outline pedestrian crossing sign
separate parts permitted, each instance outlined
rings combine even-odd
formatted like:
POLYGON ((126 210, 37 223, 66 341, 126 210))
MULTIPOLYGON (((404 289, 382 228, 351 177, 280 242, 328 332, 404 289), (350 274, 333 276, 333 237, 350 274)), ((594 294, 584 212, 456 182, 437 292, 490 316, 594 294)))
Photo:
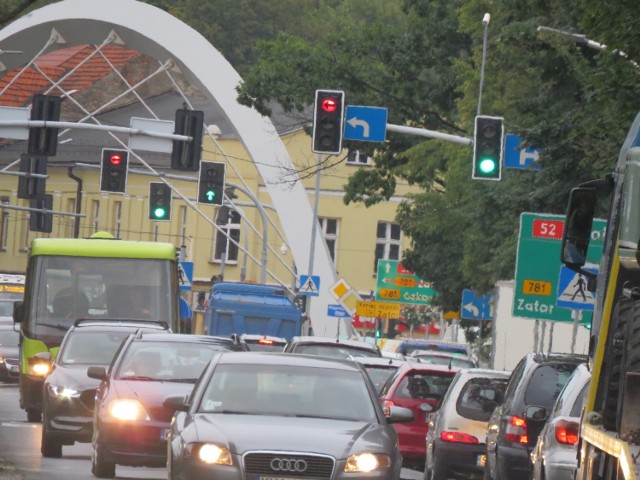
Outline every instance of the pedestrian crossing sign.
MULTIPOLYGON (((558 284, 558 296, 556 305, 561 308, 592 311, 594 310, 595 297, 594 293, 587 290, 588 277, 582 273, 574 271, 565 266, 561 266, 558 284)), ((582 269, 597 275, 599 269, 594 265, 586 266, 582 269)))
POLYGON ((319 296, 320 277, 318 276, 300 275, 300 287, 298 292, 300 295, 313 296, 319 296))

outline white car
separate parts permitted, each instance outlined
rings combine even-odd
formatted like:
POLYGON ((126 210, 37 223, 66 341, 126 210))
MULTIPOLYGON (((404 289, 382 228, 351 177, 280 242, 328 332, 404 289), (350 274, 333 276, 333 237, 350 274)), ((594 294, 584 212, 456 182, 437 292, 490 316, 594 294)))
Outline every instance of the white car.
POLYGON ((591 376, 586 364, 581 364, 576 369, 559 395, 553 408, 539 436, 535 447, 531 454, 532 468, 532 479, 537 480, 572 480, 577 466, 577 453, 582 406, 589 384, 591 376))
POLYGON ((476 478, 483 475, 486 458, 486 431, 488 421, 495 407, 502 402, 504 392, 511 372, 475 368, 458 371, 441 403, 440 409, 430 417, 426 443, 425 480, 438 480, 450 478, 476 478))

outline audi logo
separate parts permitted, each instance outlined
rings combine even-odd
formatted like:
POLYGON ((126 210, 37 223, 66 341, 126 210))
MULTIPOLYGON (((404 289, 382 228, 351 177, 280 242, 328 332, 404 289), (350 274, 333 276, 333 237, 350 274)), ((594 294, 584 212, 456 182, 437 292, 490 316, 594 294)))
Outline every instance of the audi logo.
POLYGON ((307 468, 307 463, 305 460, 297 459, 289 459, 275 458, 270 461, 270 466, 273 471, 292 472, 303 473, 307 468))

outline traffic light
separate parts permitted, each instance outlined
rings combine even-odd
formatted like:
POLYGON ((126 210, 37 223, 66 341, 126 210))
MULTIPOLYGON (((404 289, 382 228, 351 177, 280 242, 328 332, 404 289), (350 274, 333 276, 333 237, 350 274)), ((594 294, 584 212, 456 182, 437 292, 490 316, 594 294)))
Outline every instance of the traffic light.
POLYGON ((221 162, 201 162, 198 186, 198 192, 197 203, 208 204, 222 205, 223 201, 225 184, 225 163, 221 162))
POLYGON ((171 217, 171 206, 172 192, 170 187, 163 182, 149 182, 149 220, 160 221, 169 221, 171 217))
POLYGON ((178 109, 175 115, 174 134, 184 135, 193 137, 191 141, 186 141, 174 140, 172 152, 171 165, 173 169, 188 171, 198 171, 201 158, 204 117, 204 112, 200 111, 184 109, 178 109))
POLYGON ((312 142, 312 150, 314 153, 335 154, 340 153, 342 148, 344 105, 344 92, 332 90, 316 90, 312 142))
POLYGON ((472 178, 475 179, 500 181, 504 149, 503 142, 503 118, 478 115, 475 119, 475 123, 473 149, 473 169, 472 178))
POLYGON ((380 318, 376 318, 375 321, 375 338, 378 339, 382 337, 383 323, 382 319, 380 318))
MULTIPOLYGON (((34 231, 48 233, 52 233, 52 214, 38 211, 31 211, 29 221, 29 230, 34 231)), ((30 208, 52 210, 53 204, 53 195, 49 194, 46 194, 30 200, 30 208)))
POLYGON ((124 193, 126 188, 128 165, 128 154, 127 150, 111 149, 104 148, 102 151, 100 186, 100 191, 105 192, 124 193))
MULTIPOLYGON (((55 156, 57 150, 58 128, 50 127, 30 127, 28 139, 28 153, 32 155, 55 156)), ((58 96, 38 94, 33 95, 30 120, 59 121, 60 117, 62 98, 58 96)))
POLYGON ((32 199, 41 197, 45 194, 46 186, 46 178, 35 177, 29 176, 34 173, 46 175, 47 171, 47 157, 26 154, 22 154, 20 160, 20 172, 27 174, 24 176, 19 176, 18 183, 17 197, 23 199, 32 199))

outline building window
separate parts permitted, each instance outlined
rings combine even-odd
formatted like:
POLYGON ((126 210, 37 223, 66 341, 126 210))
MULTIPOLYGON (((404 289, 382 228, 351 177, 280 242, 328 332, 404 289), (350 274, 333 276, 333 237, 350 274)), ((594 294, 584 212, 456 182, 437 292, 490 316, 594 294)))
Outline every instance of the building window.
POLYGON ((180 206, 180 232, 181 246, 186 246, 187 223, 187 206, 180 206))
MULTIPOLYGON (((67 222, 66 220, 67 228, 66 236, 72 239, 75 235, 75 228, 76 224, 79 220, 79 218, 74 216, 66 216, 67 222)), ((76 213, 76 198, 67 198, 66 204, 66 208, 67 212, 72 213, 76 213)))
POLYGON ((322 232, 324 238, 328 249, 332 259, 335 265, 336 259, 337 242, 338 232, 338 220, 330 218, 318 218, 322 232))
POLYGON ((401 253, 401 233, 400 226, 397 224, 382 222, 378 222, 377 229, 375 255, 375 259, 373 269, 374 273, 377 273, 377 268, 378 260, 382 259, 387 260, 399 260, 401 253))
POLYGON ((365 165, 371 165, 371 157, 363 153, 358 150, 353 150, 355 151, 350 151, 347 157, 347 164, 360 166, 365 165))
POLYGON ((241 217, 237 211, 230 211, 228 221, 226 225, 221 225, 219 230, 216 231, 215 240, 213 250, 213 262, 220 262, 222 259, 222 255, 226 250, 226 258, 225 262, 237 263, 239 249, 237 244, 240 242, 240 225, 241 217), (236 243, 232 243, 233 239, 236 243))
POLYGON ((99 231, 99 213, 100 201, 98 200, 93 200, 92 203, 92 233, 95 233, 99 231))
POLYGON ((9 218, 10 218, 9 211, 3 208, 0 215, 0 251, 7 251, 8 240, 9 218))
POLYGON ((114 202, 113 209, 113 233, 115 238, 119 239, 121 230, 121 222, 122 202, 118 201, 114 202))

